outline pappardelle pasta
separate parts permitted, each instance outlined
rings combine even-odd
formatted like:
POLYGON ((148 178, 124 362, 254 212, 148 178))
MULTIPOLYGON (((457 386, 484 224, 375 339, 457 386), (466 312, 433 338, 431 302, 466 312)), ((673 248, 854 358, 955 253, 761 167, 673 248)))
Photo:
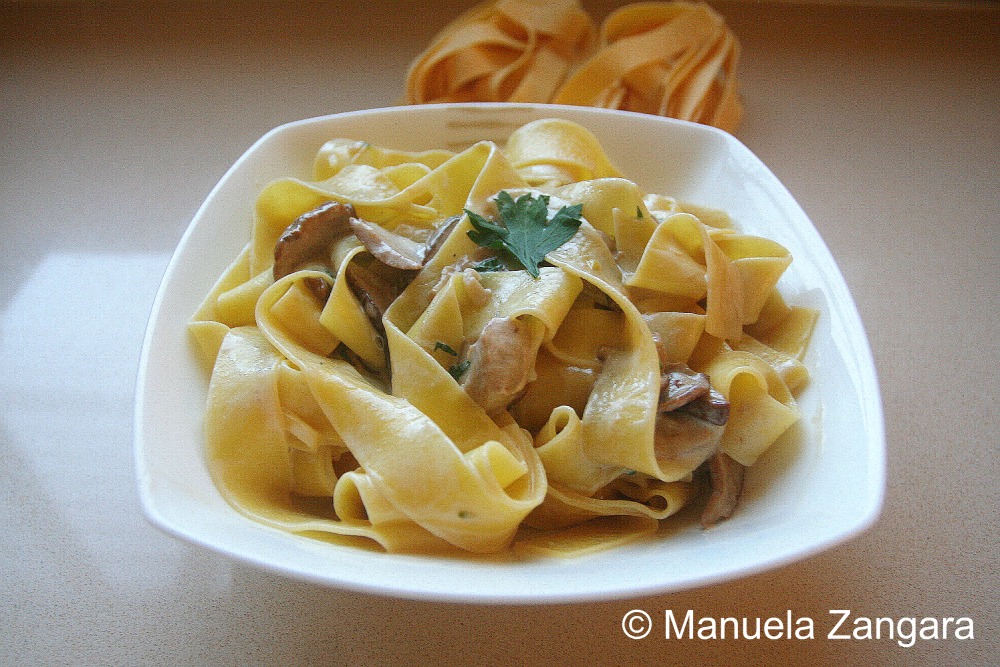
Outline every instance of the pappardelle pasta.
POLYGON ((712 125, 731 132, 740 124, 743 111, 738 89, 737 67, 740 56, 740 43, 721 15, 704 2, 634 2, 615 9, 598 26, 577 0, 485 0, 452 20, 412 62, 407 74, 404 101, 411 104, 450 102, 532 102, 604 107, 666 116, 712 125))
POLYGON ((511 547, 545 553, 579 553, 647 535, 685 506, 695 506, 707 528, 736 510, 746 469, 800 417, 794 394, 809 377, 802 358, 817 312, 786 304, 776 287, 792 256, 777 242, 739 232, 724 213, 642 190, 614 168, 595 136, 578 123, 545 118, 519 127, 503 146, 484 140, 461 151, 404 152, 348 139, 332 139, 317 152, 312 181, 283 177, 259 192, 249 242, 210 291, 188 326, 212 369, 205 416, 208 467, 217 487, 233 508, 264 524, 312 537, 369 541, 390 552, 499 552, 511 547))

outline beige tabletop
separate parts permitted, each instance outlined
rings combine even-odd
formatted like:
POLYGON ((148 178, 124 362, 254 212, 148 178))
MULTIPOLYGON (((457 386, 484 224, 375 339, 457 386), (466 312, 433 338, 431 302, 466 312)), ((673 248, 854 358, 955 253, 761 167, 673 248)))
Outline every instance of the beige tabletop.
MULTIPOLYGON (((407 65, 434 33, 469 2, 322 2, 0 3, 0 361, 0 504, 0 665, 495 664, 995 664, 1000 651, 997 393, 1000 332, 1000 12, 995 4, 833 4, 715 3, 743 42, 741 75, 746 114, 737 136, 771 167, 809 214, 840 265, 866 325, 881 383, 887 438, 887 486, 882 518, 858 538, 811 558, 744 579, 674 594, 598 603, 508 607, 390 599, 317 587, 240 564, 162 534, 144 520, 137 499, 131 451, 133 385, 146 316, 169 256, 202 199, 230 164, 265 131, 290 120, 398 102, 407 65), (667 639, 659 631, 639 641, 623 635, 621 618, 634 608, 662 619, 666 610, 706 617, 811 617, 818 628, 814 639, 667 639), (869 619, 972 619, 975 638, 887 638, 828 639, 838 608, 869 619)), ((599 19, 621 2, 589 1, 583 5, 599 19)))

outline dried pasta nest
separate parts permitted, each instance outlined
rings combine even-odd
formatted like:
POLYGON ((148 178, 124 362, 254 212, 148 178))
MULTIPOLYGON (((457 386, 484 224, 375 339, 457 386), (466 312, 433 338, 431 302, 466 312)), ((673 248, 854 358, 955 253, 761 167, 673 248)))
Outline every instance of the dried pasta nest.
POLYGON ((576 0, 493 0, 474 7, 457 18, 434 38, 431 45, 411 65, 407 79, 406 101, 413 104, 442 102, 485 101, 541 102, 550 100, 576 63, 593 50, 596 40, 596 26, 576 0))
POLYGON ((609 15, 598 29, 576 0, 493 0, 474 7, 447 26, 412 64, 408 74, 405 102, 415 104, 456 101, 490 101, 535 102, 615 108, 688 120, 735 131, 743 115, 736 74, 740 51, 739 42, 720 14, 704 3, 674 2, 649 2, 626 5, 609 15))

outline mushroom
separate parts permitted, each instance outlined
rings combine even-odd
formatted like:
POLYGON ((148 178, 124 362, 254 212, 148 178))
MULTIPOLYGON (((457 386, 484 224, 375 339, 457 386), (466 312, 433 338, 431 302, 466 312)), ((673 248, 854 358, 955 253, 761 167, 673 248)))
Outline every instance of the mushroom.
POLYGON ((704 525, 710 525, 730 515, 736 506, 742 487, 742 467, 719 450, 724 427, 728 420, 730 405, 724 396, 712 387, 708 376, 679 363, 663 363, 661 367, 661 390, 654 433, 654 448, 658 458, 670 460, 695 468, 709 461, 713 492, 713 496, 703 520, 704 525))
POLYGON ((654 452, 658 460, 669 461, 688 469, 693 470, 701 465, 719 449, 724 428, 677 411, 658 413, 654 427, 654 452))
POLYGON ((703 527, 707 528, 731 516, 737 507, 744 483, 745 467, 723 452, 717 452, 708 462, 712 491, 700 520, 703 527))
POLYGON ((712 491, 701 517, 702 526, 707 528, 732 515, 738 504, 743 486, 745 467, 717 448, 729 416, 730 405, 724 396, 711 386, 708 376, 694 371, 684 364, 670 363, 661 366, 661 391, 654 440, 658 456, 667 452, 689 463, 704 464, 708 469, 712 491))
POLYGON ((425 243, 424 258, 424 263, 427 263, 431 258, 435 256, 462 218, 459 214, 448 218, 430 234, 425 243))
POLYGON ((661 372, 661 391, 658 412, 679 411, 718 426, 725 425, 728 420, 730 406, 725 397, 711 386, 708 376, 703 373, 697 373, 683 364, 674 363, 663 366, 661 372))
MULTIPOLYGON (((273 277, 277 280, 296 271, 307 269, 314 269, 331 272, 330 259, 331 250, 335 242, 350 231, 350 219, 355 216, 353 205, 330 201, 302 215, 286 228, 275 245, 274 254, 273 277)), ((331 291, 328 282, 313 277, 306 282, 307 286, 320 300, 325 302, 331 291)))
POLYGON ((403 270, 419 270, 435 255, 460 220, 462 216, 451 216, 432 232, 424 244, 375 224, 356 217, 350 218, 350 226, 357 237, 370 253, 380 261, 388 266, 403 270))
MULTIPOLYGON (((360 257, 351 262, 346 271, 348 285, 361 304, 370 321, 379 333, 385 333, 381 319, 386 310, 413 277, 413 270, 421 268, 425 251, 424 245, 357 217, 354 207, 350 204, 330 201, 302 215, 287 227, 275 245, 273 275, 275 280, 299 270, 312 269, 333 273, 337 270, 331 263, 331 255, 336 241, 353 232, 377 262, 366 261, 360 257)), ((331 289, 329 283, 320 279, 312 278, 305 281, 308 288, 319 299, 325 302, 329 297, 331 289)))
POLYGON ((671 411, 681 407, 709 393, 711 387, 707 376, 702 373, 695 373, 682 364, 672 364, 661 369, 660 400, 657 410, 661 412, 671 411))
POLYGON ((403 270, 418 270, 423 267, 426 250, 425 245, 372 223, 352 216, 350 220, 350 226, 357 237, 369 252, 380 261, 388 266, 403 270))
POLYGON ((470 346, 467 359, 469 363, 462 385, 468 395, 490 415, 501 412, 520 396, 532 378, 538 346, 529 327, 514 317, 492 318, 484 328, 478 339, 470 346))
POLYGON ((345 272, 348 286, 361 305, 369 320, 378 333, 384 334, 383 315, 409 282, 410 277, 400 275, 402 272, 375 262, 364 262, 359 258, 349 264, 345 272))
POLYGON ((726 398, 714 388, 710 388, 708 393, 678 408, 678 411, 712 424, 720 426, 724 426, 728 421, 730 409, 730 404, 726 398))

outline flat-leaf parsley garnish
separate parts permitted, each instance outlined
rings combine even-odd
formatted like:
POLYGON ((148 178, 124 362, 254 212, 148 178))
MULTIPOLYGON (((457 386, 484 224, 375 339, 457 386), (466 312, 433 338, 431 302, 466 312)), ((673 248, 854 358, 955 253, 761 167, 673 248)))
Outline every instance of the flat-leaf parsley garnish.
POLYGON ((524 194, 515 201, 506 191, 501 191, 496 198, 501 224, 496 224, 473 212, 466 210, 474 229, 468 232, 469 237, 478 245, 498 251, 510 253, 535 279, 539 277, 539 266, 544 260, 546 254, 560 247, 575 234, 581 223, 582 204, 561 207, 550 220, 548 216, 549 196, 524 194))

